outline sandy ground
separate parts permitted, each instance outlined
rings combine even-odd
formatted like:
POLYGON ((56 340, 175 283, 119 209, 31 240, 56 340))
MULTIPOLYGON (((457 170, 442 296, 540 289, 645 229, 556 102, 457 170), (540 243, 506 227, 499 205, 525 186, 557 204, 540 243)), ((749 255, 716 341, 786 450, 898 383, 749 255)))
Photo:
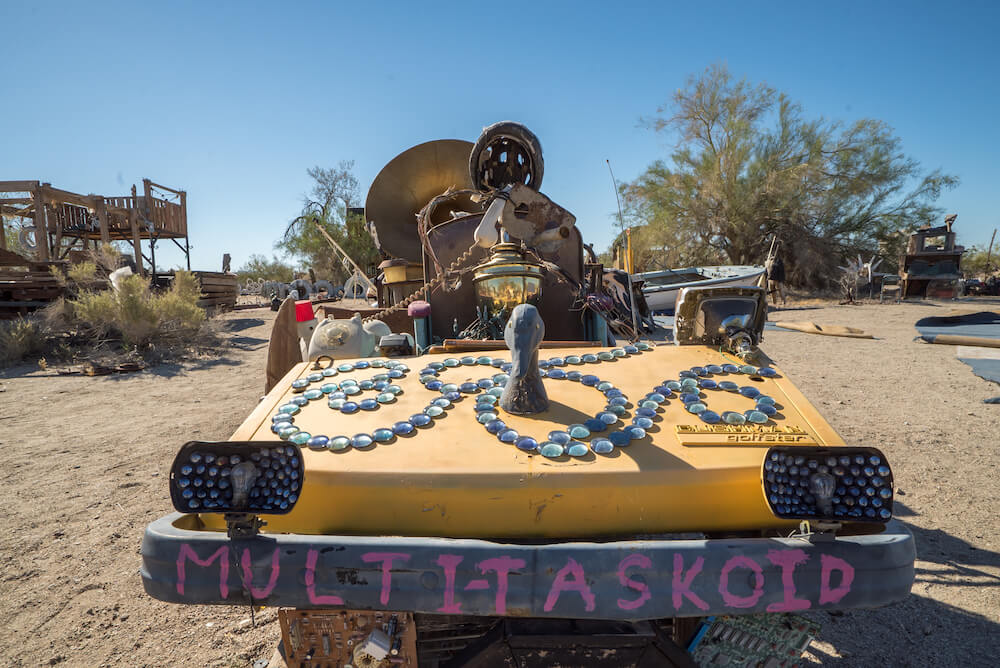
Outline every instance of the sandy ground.
MULTIPOLYGON (((146 597, 138 574, 142 533, 145 524, 171 510, 164 476, 177 448, 189 439, 226 439, 260 398, 271 312, 261 309, 228 314, 223 324, 230 343, 222 357, 160 366, 139 374, 96 378, 55 376, 27 366, 0 372, 0 505, 5 513, 0 552, 0 664, 18 666, 54 665, 249 666, 270 656, 280 634, 273 611, 258 613, 254 627, 247 608, 174 606, 146 597)), ((791 332, 767 331, 764 347, 849 443, 881 446, 892 461, 898 486, 897 513, 917 538, 917 576, 912 595, 902 603, 878 610, 814 615, 824 630, 807 657, 824 665, 869 666, 996 666, 1000 652, 1000 545, 996 534, 1000 488, 997 459, 1000 436, 1000 405, 983 405, 981 399, 1000 394, 1000 388, 976 377, 954 357, 955 347, 916 344, 913 324, 918 318, 948 309, 949 303, 852 306, 810 305, 772 315, 772 320, 803 320, 860 327, 876 335, 876 340, 838 339, 791 332)))

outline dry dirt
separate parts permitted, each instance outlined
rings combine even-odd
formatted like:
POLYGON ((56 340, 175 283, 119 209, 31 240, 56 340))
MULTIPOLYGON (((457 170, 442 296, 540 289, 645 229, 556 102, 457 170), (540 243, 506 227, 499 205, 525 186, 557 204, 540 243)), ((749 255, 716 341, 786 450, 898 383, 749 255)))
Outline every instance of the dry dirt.
MULTIPOLYGON (((260 398, 271 311, 260 309, 233 313, 223 317, 229 344, 221 358, 158 366, 140 374, 93 378, 56 376, 27 366, 0 372, 0 503, 5 515, 0 542, 0 657, 2 665, 136 666, 248 666, 270 655, 280 634, 273 611, 259 612, 253 627, 247 607, 180 607, 154 601, 144 594, 139 575, 141 537, 145 524, 171 510, 164 476, 178 446, 191 439, 226 439, 260 398)), ((1000 656, 1000 546, 998 535, 1000 405, 983 405, 980 400, 1000 394, 1000 387, 977 378, 954 357, 955 347, 913 343, 915 320, 950 307, 949 303, 857 306, 806 305, 771 317, 860 327, 879 337, 875 340, 842 339, 768 330, 764 347, 848 442, 881 446, 893 463, 899 493, 896 512, 917 537, 918 562, 913 594, 902 603, 876 610, 814 615, 824 628, 807 657, 824 665, 875 666, 996 665, 1000 656)))

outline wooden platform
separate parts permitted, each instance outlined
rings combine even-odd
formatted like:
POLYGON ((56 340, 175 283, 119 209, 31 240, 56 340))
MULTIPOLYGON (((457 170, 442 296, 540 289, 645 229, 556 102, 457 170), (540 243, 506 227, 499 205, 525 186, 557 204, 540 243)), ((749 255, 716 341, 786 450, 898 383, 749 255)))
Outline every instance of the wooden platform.
POLYGON ((13 252, 0 249, 0 319, 12 319, 42 307, 63 295, 64 291, 63 283, 51 270, 51 263, 31 261, 13 252))

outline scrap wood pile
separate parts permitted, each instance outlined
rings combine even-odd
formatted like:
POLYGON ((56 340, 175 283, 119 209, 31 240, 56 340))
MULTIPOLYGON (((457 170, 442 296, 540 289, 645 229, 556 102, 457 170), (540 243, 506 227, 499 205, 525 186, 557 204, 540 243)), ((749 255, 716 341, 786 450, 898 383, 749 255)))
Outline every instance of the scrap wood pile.
MULTIPOLYGON (((236 304, 237 298, 240 293, 240 288, 237 275, 232 273, 203 271, 194 271, 193 273, 200 283, 200 292, 197 305, 203 308, 233 308, 236 304)), ((156 278, 165 277, 172 281, 174 273, 165 274, 158 274, 156 278)))
POLYGON ((50 263, 41 263, 29 260, 16 253, 0 248, 0 319, 10 319, 42 307, 63 295, 64 291, 63 281, 51 271, 50 263))

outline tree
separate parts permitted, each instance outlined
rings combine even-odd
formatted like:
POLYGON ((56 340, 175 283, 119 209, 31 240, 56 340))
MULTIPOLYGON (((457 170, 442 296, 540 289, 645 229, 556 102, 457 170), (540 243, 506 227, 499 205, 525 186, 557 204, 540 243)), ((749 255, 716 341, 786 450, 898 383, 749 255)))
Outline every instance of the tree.
POLYGON ((659 159, 634 181, 621 187, 631 222, 644 226, 633 238, 633 247, 655 248, 674 266, 714 263, 763 263, 772 234, 780 241, 789 279, 796 284, 820 286, 837 279, 841 257, 863 250, 871 252, 901 229, 908 230, 935 221, 943 211, 933 205, 943 188, 955 187, 958 180, 937 170, 923 175, 918 162, 902 154, 901 143, 887 124, 867 118, 848 124, 804 117, 801 106, 769 86, 734 79, 724 66, 714 65, 675 93, 670 105, 659 108, 658 115, 645 121, 655 132, 675 132, 679 141, 668 162, 659 159))
POLYGON ((269 261, 265 256, 258 254, 252 254, 244 264, 236 271, 242 283, 248 280, 270 280, 288 283, 294 279, 294 270, 292 266, 273 256, 269 261))
POLYGON ((978 246, 974 246, 968 250, 963 254, 960 267, 963 274, 968 277, 972 277, 987 278, 995 273, 1000 266, 1000 254, 996 245, 989 249, 978 246))
POLYGON ((316 218, 326 231, 363 270, 379 261, 379 254, 366 227, 363 215, 350 211, 360 205, 359 182, 352 172, 354 161, 341 161, 336 168, 313 167, 306 172, 315 182, 308 196, 304 198, 301 214, 288 227, 284 237, 276 246, 297 258, 313 269, 317 277, 341 284, 353 272, 353 268, 343 266, 327 241, 311 221, 316 218))

